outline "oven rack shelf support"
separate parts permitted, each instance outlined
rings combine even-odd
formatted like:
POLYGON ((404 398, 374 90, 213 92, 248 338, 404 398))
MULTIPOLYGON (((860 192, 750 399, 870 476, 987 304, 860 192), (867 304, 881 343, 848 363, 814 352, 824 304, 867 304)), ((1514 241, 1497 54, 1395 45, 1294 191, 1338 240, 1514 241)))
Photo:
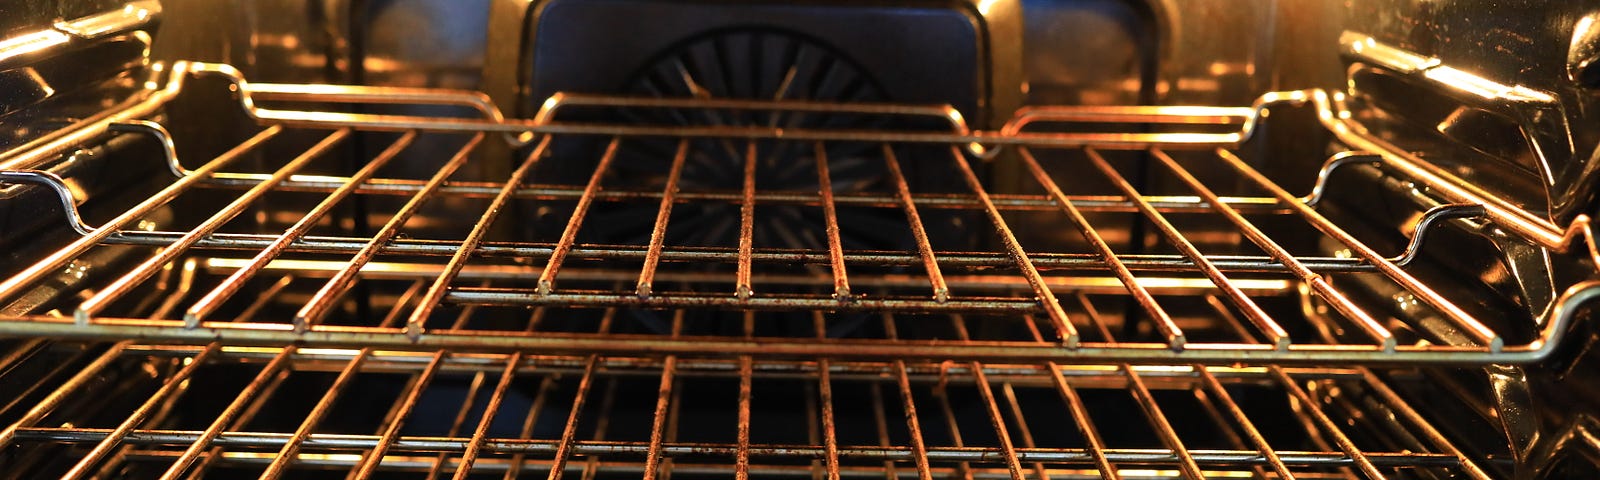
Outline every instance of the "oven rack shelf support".
MULTIPOLYGON (((1548 355, 1597 286, 1586 281, 1559 297, 1537 339, 1509 346, 1501 335, 1405 271, 1431 229, 1444 220, 1476 217, 1507 228, 1551 249, 1563 250, 1590 231, 1576 225, 1564 231, 1452 184, 1451 179, 1364 137, 1351 126, 1338 97, 1316 90, 1269 93, 1249 107, 1049 107, 1024 110, 998 132, 972 131, 949 106, 837 105, 812 102, 626 98, 563 94, 551 98, 533 119, 506 119, 478 93, 418 89, 252 84, 227 65, 178 62, 148 101, 153 109, 178 94, 188 76, 220 76, 234 85, 245 111, 266 127, 254 137, 209 163, 190 170, 177 157, 170 134, 154 122, 120 118, 69 127, 78 141, 129 130, 157 138, 176 180, 164 191, 97 228, 82 224, 66 185, 34 160, 0 174, 5 182, 44 185, 59 197, 70 225, 84 236, 0 284, 0 299, 9 300, 84 252, 103 244, 159 246, 157 254, 79 306, 70 321, 32 315, 0 318, 0 332, 8 334, 193 340, 209 337, 255 344, 295 343, 459 348, 680 351, 696 343, 746 355, 783 356, 814 349, 846 356, 927 355, 961 358, 1097 359, 1147 363, 1191 360, 1204 362, 1517 363, 1536 361, 1548 355), (451 175, 490 134, 513 144, 544 146, 561 137, 664 138, 744 141, 754 156, 756 141, 881 144, 892 167, 897 145, 945 146, 971 193, 930 197, 902 188, 898 194, 833 196, 796 192, 760 192, 748 178, 743 192, 600 191, 598 170, 588 187, 529 185, 523 172, 501 183, 453 184, 451 175), (920 252, 764 249, 751 246, 747 227, 737 249, 577 244, 571 232, 582 226, 577 214, 556 243, 486 242, 480 231, 511 198, 565 198, 585 202, 670 199, 674 202, 710 201, 743 204, 746 213, 762 202, 814 205, 900 205, 907 209, 911 225, 920 226, 914 207, 984 212, 1007 251, 983 253, 939 251, 919 236, 920 252), (884 339, 850 342, 717 338, 684 341, 653 338, 530 335, 507 331, 423 328, 430 310, 442 304, 491 307, 673 308, 887 313, 994 314, 1046 319, 1057 344, 1024 347, 1013 342, 932 344, 884 339), (1374 163, 1445 192, 1456 202, 1427 211, 1404 251, 1393 257, 1380 255, 1316 211, 1332 171, 1356 163, 1374 163), (255 198, 276 189, 329 193, 326 204, 361 193, 409 196, 410 203, 372 238, 237 234, 216 231, 255 198), (1325 126, 1348 144, 1375 153, 1349 152, 1327 159, 1309 196, 1290 195, 1229 150, 1250 139, 1265 109, 1305 104, 1316 108, 1325 126), (404 327, 318 325, 321 315, 380 253, 451 256, 404 327), (839 130, 728 125, 666 126, 562 122, 558 110, 617 107, 908 116, 940 120, 949 131, 839 130), (283 253, 308 251, 354 255, 290 322, 260 324, 204 321, 209 310, 283 253), (740 272, 736 295, 643 289, 617 292, 554 288, 555 273, 567 256, 577 259, 658 259, 737 263, 740 272), (368 168, 401 152, 417 135, 441 133, 472 136, 429 180, 299 176, 297 170, 348 136, 367 131, 406 131, 368 168), (122 318, 103 311, 170 262, 195 252, 240 249, 260 252, 182 320, 122 318), (1055 295, 1079 290, 1052 272, 1071 269, 1110 271, 1160 330, 1162 342, 1130 344, 1085 341, 1055 295), (933 297, 855 295, 837 272, 831 293, 790 295, 751 293, 750 266, 797 262, 848 268, 862 264, 926 266, 933 297), (1376 272, 1394 281, 1453 325, 1471 345, 1399 344, 1395 335, 1350 300, 1323 275, 1341 272, 1376 272), (1296 343, 1231 275, 1243 272, 1282 274, 1334 308, 1372 343, 1296 343), (1187 286, 1211 285, 1268 343, 1192 342, 1168 315, 1136 272, 1178 272, 1190 276, 1187 286), (468 237, 459 242, 405 240, 395 236, 417 204, 442 196, 492 197, 491 207, 468 237), (184 232, 126 230, 127 225, 196 187, 244 189, 242 196, 199 228, 184 232), (1002 211, 1063 211, 1097 248, 1090 253, 1029 252, 1012 236, 1002 211), (1095 209, 1136 212, 1158 227, 1181 255, 1122 255, 1107 245, 1080 212, 1095 209), (1204 255, 1164 217, 1179 212, 1213 212, 1223 215, 1268 256, 1204 255), (1354 251, 1357 258, 1299 257, 1285 250, 1242 215, 1247 211, 1296 217, 1354 251), (1072 197, 1057 189, 1031 152, 1060 149, 1081 154, 1123 192, 1113 197, 1072 197), (1197 192, 1191 197, 1149 197, 1130 185, 1100 151, 1147 151, 1197 192), (1049 196, 995 196, 974 175, 967 158, 985 159, 1004 149, 1017 149, 1049 196), (471 108, 480 118, 440 118, 272 109, 258 101, 437 104, 471 108), (461 272, 479 272, 471 262, 499 255, 545 260, 538 289, 456 286, 461 272), (228 171, 231 162, 287 131, 331 130, 322 142, 271 174, 228 171), (1018 268, 1018 294, 993 297, 945 294, 944 265, 1018 268), (1222 197, 1194 177, 1168 151, 1202 152, 1271 196, 1222 197), (1237 129, 1218 133, 1122 133, 1034 131, 1032 125, 1087 122, 1195 124, 1237 129)), ((39 150, 6 152, 6 158, 49 158, 39 150)))

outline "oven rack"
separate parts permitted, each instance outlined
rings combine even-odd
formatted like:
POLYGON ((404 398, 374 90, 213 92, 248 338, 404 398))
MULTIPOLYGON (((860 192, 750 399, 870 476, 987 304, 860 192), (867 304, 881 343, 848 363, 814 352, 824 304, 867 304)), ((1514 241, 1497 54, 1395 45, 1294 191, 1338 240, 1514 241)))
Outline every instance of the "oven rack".
POLYGON ((27 389, 43 399, 29 411, 3 412, 18 420, 0 431, 0 444, 9 445, 11 471, 75 478, 119 472, 165 478, 248 475, 268 479, 344 470, 354 479, 399 471, 467 479, 468 474, 569 476, 620 475, 650 479, 682 476, 886 478, 1211 478, 1241 476, 1288 478, 1380 478, 1431 475, 1491 478, 1388 383, 1398 380, 1366 367, 1258 367, 1019 364, 838 361, 825 357, 787 361, 740 357, 498 354, 272 347, 150 345, 131 341, 96 344, 34 342, 17 346, 5 356, 8 364, 61 364, 27 389), (290 408, 288 426, 265 430, 257 417, 309 386, 317 403, 290 408), (1296 425, 1303 437, 1257 430, 1269 426, 1296 425), (150 396, 108 396, 96 393, 110 387, 150 396), (146 369, 157 375, 103 375, 128 368, 146 369), (1370 431, 1407 432, 1384 441, 1368 436, 1370 431), (415 415, 422 408, 446 413, 441 419, 415 415))
MULTIPOLYGON (((10 301, 86 252, 116 244, 155 248, 151 256, 72 308, 71 319, 39 313, 0 317, 0 334, 265 344, 597 352, 721 353, 775 357, 822 354, 841 357, 1170 362, 1523 363, 1546 357, 1596 289, 1590 282, 1573 287, 1558 299, 1535 337, 1516 345, 1403 269, 1433 225, 1448 218, 1483 218, 1518 233, 1555 230, 1449 182, 1447 178, 1370 140, 1346 141, 1381 153, 1346 152, 1328 159, 1310 195, 1296 196, 1265 177, 1232 151, 1251 137, 1264 109, 1310 103, 1338 137, 1364 138, 1338 115, 1341 98, 1314 91, 1269 93, 1251 107, 1055 107, 1024 110, 1000 132, 973 132, 950 107, 701 99, 649 99, 557 94, 530 120, 505 119, 480 95, 463 92, 365 87, 250 84, 227 65, 178 62, 135 110, 145 112, 179 95, 188 76, 221 76, 232 83, 246 112, 264 126, 256 135, 199 167, 186 167, 161 124, 112 114, 85 122, 4 155, 4 181, 54 187, 81 238, 0 284, 0 300, 10 301), (616 307, 636 311, 816 312, 980 317, 1012 333, 982 340, 884 337, 815 339, 781 333, 751 339, 721 334, 674 339, 657 332, 622 334, 525 331, 519 327, 437 325, 445 309, 551 307, 577 312, 616 307), (690 139, 713 139, 745 153, 743 190, 737 192, 678 189, 676 172, 664 190, 611 189, 603 186, 606 154, 587 184, 538 184, 530 173, 558 138, 612 138, 611 146, 639 139, 675 139, 675 164, 690 154, 690 139), (48 159, 110 131, 136 131, 159 139, 176 180, 161 192, 97 228, 82 224, 66 186, 42 166, 48 159), (1387 258, 1325 218, 1316 208, 1332 171, 1351 163, 1373 163, 1465 201, 1427 211, 1405 251, 1387 258), (762 191, 752 178, 761 141, 815 146, 816 154, 832 143, 877 144, 893 180, 889 191, 839 195, 832 192, 762 191), (752 114, 872 115, 931 119, 947 131, 902 131, 785 128, 760 124, 671 126, 563 121, 561 111, 620 107, 702 112, 707 118, 752 114), (1355 302, 1327 276, 1352 272, 1377 273, 1444 319, 1449 338, 1427 338, 1395 331, 1355 302), (428 284, 399 323, 324 324, 355 283, 371 278, 422 279, 428 284), (679 247, 659 240, 675 204, 734 203, 741 212, 737 247, 679 247), (756 209, 783 203, 818 208, 828 217, 826 249, 759 248, 751 238, 756 209), (842 249, 833 219, 840 208, 883 207, 901 210, 917 247, 903 252, 842 249), (570 200, 576 203, 558 241, 493 243, 483 239, 505 206, 516 200, 570 200), (591 205, 629 201, 660 204, 651 242, 623 246, 576 243, 591 205), (221 232, 220 228, 268 192, 324 193, 325 199, 283 235, 221 232), (434 198, 489 198, 475 226, 458 240, 413 240, 400 234, 416 208, 434 198), (339 201, 363 194, 410 199, 371 237, 310 236, 307 232, 339 201), (207 221, 185 232, 131 229, 136 221, 193 189, 243 189, 244 193, 207 221), (1055 211, 1088 240, 1088 252, 1035 252, 1021 246, 1005 214, 1016 211, 1055 211), (249 322, 212 318, 252 277, 312 290, 269 300, 302 303, 294 315, 249 322), (1080 334, 1093 305, 1086 295, 1118 295, 1155 328, 1154 341, 1122 342, 1080 334), (1086 214, 1134 211, 1159 230, 1178 254, 1119 254, 1086 214), (1003 251, 973 252, 934 248, 920 217, 938 209, 977 215, 1003 251), (353 177, 297 176, 296 172, 353 135, 388 132, 392 143, 353 177), (1212 316, 1235 316, 1249 327, 1228 338, 1193 340, 1163 304, 1168 295, 1191 296, 1214 291, 1212 316), (380 178, 375 173, 421 135, 455 135, 462 146, 429 178, 380 178), (501 182, 453 182, 450 177, 492 133, 533 151, 501 182), (419 117, 267 108, 257 101, 439 104, 469 107, 482 118, 419 117), (1204 254, 1169 218, 1201 212, 1218 215, 1265 256, 1204 254), (1264 216, 1296 218, 1346 249, 1349 258, 1302 256, 1287 251, 1252 219, 1264 216), (971 161, 1013 149, 1044 194, 989 194, 971 161), (1121 195, 1069 195, 1057 187, 1039 154, 1067 152, 1119 190, 1121 195), (1140 192, 1108 158, 1121 151, 1142 152, 1194 194, 1154 196, 1140 192), (322 139, 272 173, 232 171, 229 165, 278 136, 307 133, 322 139), (176 295, 160 315, 125 308, 135 290, 164 287, 176 269, 206 285, 198 300, 176 295), (900 171, 908 161, 948 168, 969 189, 964 193, 912 192, 900 171), (1208 127, 1210 133, 1121 133, 1036 131, 1032 124, 1149 124, 1208 127), (1222 195, 1196 175, 1195 161, 1267 195, 1222 195), (662 273, 663 279, 689 288, 657 289, 658 265, 689 262, 721 264, 733 273, 662 273), (1258 302, 1300 299, 1304 319, 1270 315, 1258 302), (563 264, 594 261, 643 263, 634 270, 567 268, 563 264), (337 254, 339 262, 299 261, 285 253, 337 254), (1040 345, 1016 333, 1038 328, 1054 341, 1040 345), (913 146, 947 152, 906 156, 913 146), (785 294, 759 291, 774 283, 790 289, 785 294), (888 273, 850 273, 875 267, 895 267, 888 273), (558 276, 590 287, 559 287, 558 276)), ((1590 231, 1577 224, 1560 234, 1528 236, 1564 248, 1590 231)), ((828 185, 828 158, 814 160, 820 185, 828 185)))

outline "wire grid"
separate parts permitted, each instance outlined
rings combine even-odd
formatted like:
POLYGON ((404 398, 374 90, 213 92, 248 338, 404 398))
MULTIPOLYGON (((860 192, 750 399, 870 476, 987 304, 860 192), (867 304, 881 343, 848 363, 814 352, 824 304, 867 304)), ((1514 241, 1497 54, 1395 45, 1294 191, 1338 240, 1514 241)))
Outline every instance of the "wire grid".
MULTIPOLYGON (((33 343, 16 343, 6 356, 8 374, 28 388, 0 414, 14 422, 0 432, 0 442, 13 445, 6 470, 31 476, 150 478, 242 477, 452 478, 668 478, 880 478, 1374 478, 1438 475, 1490 478, 1393 390, 1381 372, 1364 367, 1253 367, 1030 364, 926 361, 764 360, 750 356, 680 355, 665 356, 500 354, 205 345, 33 343)), ((530 324, 550 318, 546 309, 535 309, 530 324)), ((896 331, 897 318, 886 314, 883 329, 896 331)), ((956 320, 950 327, 964 333, 971 322, 956 320)), ((673 330, 691 329, 679 314, 673 330)), ((600 334, 618 323, 610 319, 598 325, 600 334)), ((815 334, 827 334, 819 312, 815 334)))
MULTIPOLYGON (((177 179, 146 201, 93 229, 66 208, 83 237, 0 283, 0 298, 16 299, 81 256, 123 244, 149 247, 149 256, 71 306, 71 320, 35 312, 0 318, 0 331, 11 334, 204 341, 217 338, 236 343, 589 352, 697 352, 709 348, 728 354, 1125 361, 1473 363, 1533 361, 1548 353, 1574 309, 1566 309, 1537 337, 1517 345, 1405 270, 1428 228, 1439 220, 1477 215, 1482 208, 1454 205, 1426 212, 1409 247, 1390 258, 1354 237, 1316 210, 1328 174, 1343 165, 1382 161, 1353 152, 1332 158, 1309 196, 1294 196, 1229 150, 1247 138, 1259 108, 1145 107, 1024 112, 999 135, 970 132, 948 108, 717 100, 556 96, 532 121, 452 119, 265 109, 250 101, 268 99, 477 104, 436 92, 357 87, 317 94, 234 79, 263 128, 233 148, 192 170, 177 156, 170 133, 152 121, 123 126, 161 139, 177 179), (998 325, 984 341, 907 341, 875 335, 814 340, 788 326, 747 339, 719 332, 670 339, 662 312, 674 309, 718 312, 725 317, 758 310, 761 319, 800 317, 811 311, 852 313, 851 322, 880 313, 980 317, 998 325), (718 124, 661 126, 559 120, 558 109, 633 109, 742 114, 932 118, 936 131, 817 129, 718 124), (651 328, 629 335, 523 333, 506 321, 483 321, 457 329, 448 320, 462 307, 499 311, 538 307, 625 308, 651 328), (817 185, 831 185, 829 153, 844 145, 881 169, 887 179, 876 188, 851 192, 762 190, 757 168, 776 148, 804 152, 794 168, 814 169, 817 185), (1448 339, 1369 310, 1336 285, 1333 275, 1350 273, 1382 278, 1446 321, 1448 339), (346 296, 358 283, 421 278, 428 284, 409 311, 388 325, 372 314, 353 320, 330 320, 330 314, 358 301, 346 296), (735 240, 723 245, 670 245, 674 208, 728 204, 738 213, 735 240), (579 243, 589 212, 616 204, 657 211, 649 240, 619 244, 579 243), (1083 319, 1070 316, 1059 294, 1119 295, 1128 301, 1106 313, 1130 332, 1148 333, 1121 343, 1082 341, 1083 319), (658 189, 605 185, 619 148, 642 142, 671 145, 671 156, 653 159, 671 173, 658 189), (902 250, 846 249, 837 218, 858 209, 887 211, 901 217, 884 225, 914 240, 902 250), (169 203, 184 209, 192 193, 242 190, 207 219, 184 230, 148 231, 131 228, 138 220, 169 203), (526 146, 515 170, 496 182, 457 177, 492 133, 518 132, 526 146), (1032 133, 1027 124, 1144 122, 1203 127, 1243 118, 1245 133, 1032 133), (788 249, 760 239, 762 212, 779 205, 818 210, 819 224, 805 225, 820 246, 788 249), (564 212, 565 223, 537 240, 490 241, 489 232, 518 201, 564 212), (974 163, 998 147, 1013 149, 1039 194, 990 194, 974 163), (739 168, 739 190, 685 188, 684 159, 716 149, 728 150, 739 168), (369 236, 325 235, 331 211, 354 198, 386 198, 393 207, 369 236), (303 212, 284 211, 282 234, 231 230, 242 213, 285 194, 312 199, 303 212), (453 137, 455 148, 417 178, 382 175, 420 137, 453 137), (1243 336, 1216 335, 1214 314, 1193 322, 1180 304, 1214 291, 1250 327, 1243 336), (350 176, 312 175, 342 144, 358 137, 385 146, 350 176), (1102 215, 1136 215, 1164 240, 1161 253, 1131 253, 1102 215), (1079 246, 1059 251, 1026 248, 1016 232, 1022 214, 1046 215, 1046 232, 1078 237, 1079 246), (432 204, 466 205, 472 227, 440 238, 411 238, 438 210, 418 216, 432 204), (1171 195, 1141 191, 1118 165, 1129 151, 1188 190, 1171 195), (1346 258, 1291 252, 1277 237, 1285 221, 1346 247, 1346 258), (173 304, 155 316, 144 293, 164 288, 157 278, 172 270, 195 271, 196 297, 167 297, 173 304), (241 159, 291 136, 310 146, 262 172, 243 170, 241 159), (964 220, 962 231, 997 247, 987 251, 931 234, 927 218, 964 220), (1188 217, 1203 215, 1207 232, 1220 226, 1250 253, 1213 253, 1188 217), (540 165, 554 162, 594 166, 586 181, 541 184, 540 165), (299 303, 297 309, 240 321, 252 299, 245 293, 283 292, 272 304, 299 303), (955 188, 922 192, 907 181, 906 166, 947 173, 955 188), (1057 182, 1062 175, 1099 175, 1109 191, 1068 195, 1057 182), (553 155, 556 144, 599 140, 608 147, 594 160, 553 155), (1034 344, 1023 335, 1024 318, 1041 318, 1049 344, 1034 344), (1243 182, 1246 192, 1213 187, 1243 182), (294 288, 271 287, 293 276, 294 288)), ((63 187, 45 172, 7 171, 5 180, 63 187)), ((1031 221, 1023 233, 1042 231, 1031 221)))

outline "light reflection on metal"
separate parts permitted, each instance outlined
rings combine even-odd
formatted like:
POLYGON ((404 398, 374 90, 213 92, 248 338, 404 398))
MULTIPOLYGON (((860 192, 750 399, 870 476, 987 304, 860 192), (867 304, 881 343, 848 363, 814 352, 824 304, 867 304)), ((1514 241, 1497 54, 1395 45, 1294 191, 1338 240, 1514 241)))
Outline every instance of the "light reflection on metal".
POLYGON ((54 30, 42 30, 26 34, 19 35, 0 41, 0 62, 63 45, 72 39, 68 34, 54 30))
MULTIPOLYGON (((510 134, 646 136, 940 144, 962 148, 975 143, 1078 150, 1221 148, 1214 151, 1244 176, 1272 191, 1274 198, 1243 198, 1275 215, 1297 215, 1346 243, 1353 243, 1313 210, 1328 172, 1346 163, 1369 162, 1404 176, 1459 205, 1426 214, 1423 218, 1481 217, 1549 248, 1565 249, 1581 235, 1589 239, 1586 216, 1565 230, 1474 189, 1362 133, 1335 98, 1320 90, 1270 93, 1249 107, 1063 107, 1026 110, 999 132, 968 131, 944 106, 836 105, 811 102, 616 98, 568 95, 560 97, 535 122, 501 118, 480 95, 464 92, 333 86, 302 87, 247 83, 226 65, 178 62, 161 90, 105 119, 75 125, 50 142, 7 151, 3 165, 33 165, 111 129, 124 128, 178 94, 186 77, 217 74, 232 80, 243 107, 269 128, 238 149, 244 152, 284 130, 305 126, 510 134), (554 109, 564 105, 819 111, 877 115, 916 115, 951 119, 951 131, 804 130, 710 126, 675 127, 565 123, 554 118, 554 109), (1347 161, 1329 159, 1311 196, 1294 197, 1245 167, 1227 149, 1249 139, 1268 107, 1313 105, 1326 127, 1350 145, 1375 155, 1347 161), (265 109, 253 102, 268 99, 339 103, 412 103, 447 104, 474 109, 481 119, 410 117, 265 109), (1109 121, 1215 127, 1213 133, 1056 133, 1023 128, 1034 122, 1105 123, 1109 121)), ((1329 361, 1419 363, 1529 362, 1548 356, 1581 306, 1600 291, 1594 284, 1579 284, 1559 299, 1539 337, 1526 344, 1501 346, 1499 336, 1410 278, 1394 263, 1357 243, 1349 245, 1357 260, 1306 258, 1306 269, 1378 268, 1478 338, 1482 345, 1332 344, 1255 345, 1197 342, 1175 349, 1173 343, 1049 345, 980 342, 933 345, 882 338, 857 342, 785 339, 665 338, 446 329, 434 330, 316 324, 314 317, 337 299, 330 294, 312 300, 302 322, 239 323, 203 321, 193 323, 130 319, 84 311, 77 325, 48 317, 23 316, 0 319, 0 332, 9 334, 234 341, 250 343, 429 348, 646 350, 689 354, 708 350, 760 357, 802 353, 858 357, 913 356, 979 359, 1093 359, 1135 362, 1329 361)), ((800 297, 707 295, 659 292, 562 290, 541 295, 497 287, 442 287, 444 302, 507 306, 800 309, 872 311, 1045 313, 1036 296, 1015 296, 1021 286, 1033 284, 1037 293, 1128 286, 1111 278, 1045 275, 1037 283, 1021 277, 969 276, 970 287, 997 288, 1013 295, 999 298, 951 294, 946 302, 885 297, 842 303, 830 292, 800 297)), ((196 232, 140 232, 119 230, 193 186, 233 184, 253 188, 275 182, 333 189, 350 178, 280 174, 277 178, 223 171, 237 153, 188 171, 169 153, 169 164, 181 177, 166 191, 0 285, 0 297, 10 297, 99 243, 126 243, 176 247, 171 256, 193 248, 261 249, 279 236, 199 233, 179 246, 178 237, 196 232)), ((354 265, 346 264, 332 290, 342 290, 359 274, 382 274, 361 264, 380 252, 454 255, 462 243, 383 238, 304 238, 289 244, 289 250, 357 254, 354 265)), ((918 260, 999 267, 1069 265, 1058 256, 1012 248, 1006 254, 985 256, 960 252, 893 253, 894 259, 871 258, 881 252, 839 252, 842 263, 915 264, 918 260)), ((780 262, 823 264, 834 260, 830 252, 778 252, 748 247, 735 251, 660 249, 661 261, 780 262)), ((1215 262, 1215 270, 1287 271, 1277 259, 1213 257, 1152 259, 1111 253, 1130 268, 1195 273, 1205 262, 1215 262)), ((1140 276, 1135 285, 1189 292, 1228 284, 1252 294, 1289 292, 1299 284, 1285 280, 1254 280, 1259 286, 1220 276, 1214 282, 1173 276, 1140 276)), ((441 176, 426 184, 373 182, 364 189, 391 188, 414 199, 468 193, 517 195, 516 183, 445 185, 441 176)), ((996 223, 1006 198, 988 196, 980 182, 969 182, 974 195, 944 199, 955 209, 985 208, 996 223)), ((647 250, 566 243, 573 258, 644 259, 647 250)), ((473 254, 548 258, 561 246, 484 244, 473 254)), ((681 201, 735 201, 752 205, 774 197, 747 190, 739 196, 680 191, 681 201)), ((1115 200, 1123 211, 1165 209, 1133 190, 1115 200)), ((851 283, 897 286, 927 278, 854 274, 851 283)), ((591 188, 549 190, 569 198, 613 199, 591 188)), ((1230 198, 1167 199, 1201 211, 1230 198)), ((801 276, 786 280, 837 288, 832 275, 801 276)), ((1080 269, 1106 268, 1105 258, 1073 257, 1080 269)), ((461 270, 466 277, 492 265, 471 264, 461 270)), ((925 206, 915 194, 892 199, 925 206)), ((793 200, 818 205, 819 195, 793 200)), ((1054 198, 1040 200, 1036 207, 1054 206, 1054 198)), ((632 282, 635 271, 615 279, 632 282)), ((1418 224, 1415 240, 1429 229, 1418 224)), ((159 129, 145 128, 155 136, 166 137, 159 129)))

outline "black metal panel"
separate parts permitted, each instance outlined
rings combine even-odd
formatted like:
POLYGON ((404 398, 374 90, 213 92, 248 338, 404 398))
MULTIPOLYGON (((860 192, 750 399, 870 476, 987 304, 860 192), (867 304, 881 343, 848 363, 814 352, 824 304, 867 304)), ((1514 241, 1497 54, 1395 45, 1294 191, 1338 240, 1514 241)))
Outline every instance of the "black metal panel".
POLYGON ((650 64, 668 48, 711 31, 738 29, 770 30, 810 39, 845 56, 856 65, 868 66, 866 74, 880 83, 893 101, 912 103, 946 103, 954 105, 969 118, 977 118, 989 95, 983 89, 987 69, 983 60, 984 26, 968 12, 951 6, 913 7, 854 3, 799 5, 756 2, 669 2, 642 0, 558 0, 548 3, 539 14, 534 36, 531 86, 527 98, 537 102, 558 91, 611 93, 623 90, 637 71, 650 64))

